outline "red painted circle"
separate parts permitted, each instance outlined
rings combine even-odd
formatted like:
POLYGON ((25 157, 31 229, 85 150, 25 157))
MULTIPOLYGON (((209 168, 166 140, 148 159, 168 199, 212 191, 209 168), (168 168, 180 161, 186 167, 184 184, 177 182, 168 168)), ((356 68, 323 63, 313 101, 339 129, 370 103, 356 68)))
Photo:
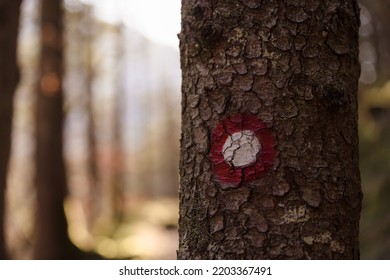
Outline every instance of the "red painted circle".
POLYGON ((242 115, 235 115, 227 117, 219 123, 212 133, 211 144, 210 158, 214 165, 214 172, 218 180, 222 183, 236 186, 242 183, 252 181, 256 179, 267 170, 273 166, 275 155, 275 141, 270 131, 262 121, 252 114, 246 114, 242 115), (252 131, 259 141, 261 145, 261 152, 258 153, 256 161, 248 166, 242 167, 236 167, 226 162, 223 153, 223 147, 228 137, 237 132, 244 131, 246 130, 252 131))

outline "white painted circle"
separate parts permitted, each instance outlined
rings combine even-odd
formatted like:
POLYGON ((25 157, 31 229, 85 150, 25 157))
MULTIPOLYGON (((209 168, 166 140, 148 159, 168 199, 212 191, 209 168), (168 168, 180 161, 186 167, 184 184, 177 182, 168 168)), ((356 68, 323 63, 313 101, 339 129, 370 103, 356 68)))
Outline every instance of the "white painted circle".
POLYGON ((223 152, 224 160, 235 167, 245 167, 250 165, 256 162, 258 154, 260 153, 262 148, 258 138, 255 135, 253 131, 249 130, 244 130, 231 134, 226 140, 223 147, 223 152))

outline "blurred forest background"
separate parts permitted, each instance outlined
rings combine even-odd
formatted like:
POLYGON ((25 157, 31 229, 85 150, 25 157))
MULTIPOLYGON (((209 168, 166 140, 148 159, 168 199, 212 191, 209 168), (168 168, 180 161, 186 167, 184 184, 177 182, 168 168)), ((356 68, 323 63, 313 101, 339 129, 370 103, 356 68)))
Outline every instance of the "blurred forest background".
MULTIPOLYGON (((127 21, 120 17, 107 21, 98 11, 125 1, 95 0, 86 1, 66 0, 64 4, 64 75, 63 79, 65 119, 64 128, 64 154, 66 167, 68 195, 64 203, 70 240, 82 251, 92 252, 109 259, 175 259, 177 246, 179 137, 180 133, 180 74, 178 39, 176 45, 153 39, 137 29, 137 18, 127 21)), ((390 259, 390 129, 390 0, 375 1, 361 0, 360 58, 362 65, 359 96, 360 104, 360 154, 362 181, 364 196, 361 226, 361 258, 366 259, 390 259)), ((22 5, 18 52, 21 76, 15 98, 11 158, 8 177, 6 220, 6 234, 9 251, 13 259, 30 259, 33 255, 33 239, 36 228, 37 189, 35 182, 36 113, 37 87, 55 87, 55 80, 39 80, 40 30, 40 9, 38 0, 24 0, 22 5)), ((156 30, 164 26, 175 36, 180 30, 180 24, 172 26, 161 21, 152 5, 158 1, 150 1, 152 13, 143 15, 156 30)), ((176 3, 174 13, 180 18, 180 0, 168 0, 176 3)), ((147 0, 127 0, 133 3, 150 2, 147 0)), ((158 13, 167 13, 164 9, 156 8, 158 13)))

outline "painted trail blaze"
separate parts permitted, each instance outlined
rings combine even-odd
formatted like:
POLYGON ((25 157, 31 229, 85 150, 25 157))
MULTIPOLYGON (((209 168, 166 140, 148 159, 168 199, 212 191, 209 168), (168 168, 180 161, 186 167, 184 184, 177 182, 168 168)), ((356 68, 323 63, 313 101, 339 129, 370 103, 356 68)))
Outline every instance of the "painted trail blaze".
POLYGON ((272 167, 274 163, 275 153, 275 142, 271 133, 263 122, 255 116, 250 114, 236 115, 230 116, 221 121, 214 130, 212 134, 210 157, 214 165, 214 172, 218 181, 223 185, 233 187, 237 186, 241 183, 248 182, 255 180, 268 169, 272 167))

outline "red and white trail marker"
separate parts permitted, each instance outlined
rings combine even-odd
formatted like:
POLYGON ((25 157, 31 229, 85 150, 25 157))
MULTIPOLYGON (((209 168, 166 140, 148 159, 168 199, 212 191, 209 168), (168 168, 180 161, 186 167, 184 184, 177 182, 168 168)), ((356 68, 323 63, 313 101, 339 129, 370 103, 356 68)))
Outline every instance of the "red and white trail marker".
POLYGON ((236 115, 228 117, 220 122, 212 133, 210 158, 214 164, 214 172, 218 181, 224 186, 236 187, 242 183, 249 182, 255 180, 268 169, 272 167, 274 163, 275 153, 275 142, 271 133, 263 122, 255 116, 250 114, 236 115))

